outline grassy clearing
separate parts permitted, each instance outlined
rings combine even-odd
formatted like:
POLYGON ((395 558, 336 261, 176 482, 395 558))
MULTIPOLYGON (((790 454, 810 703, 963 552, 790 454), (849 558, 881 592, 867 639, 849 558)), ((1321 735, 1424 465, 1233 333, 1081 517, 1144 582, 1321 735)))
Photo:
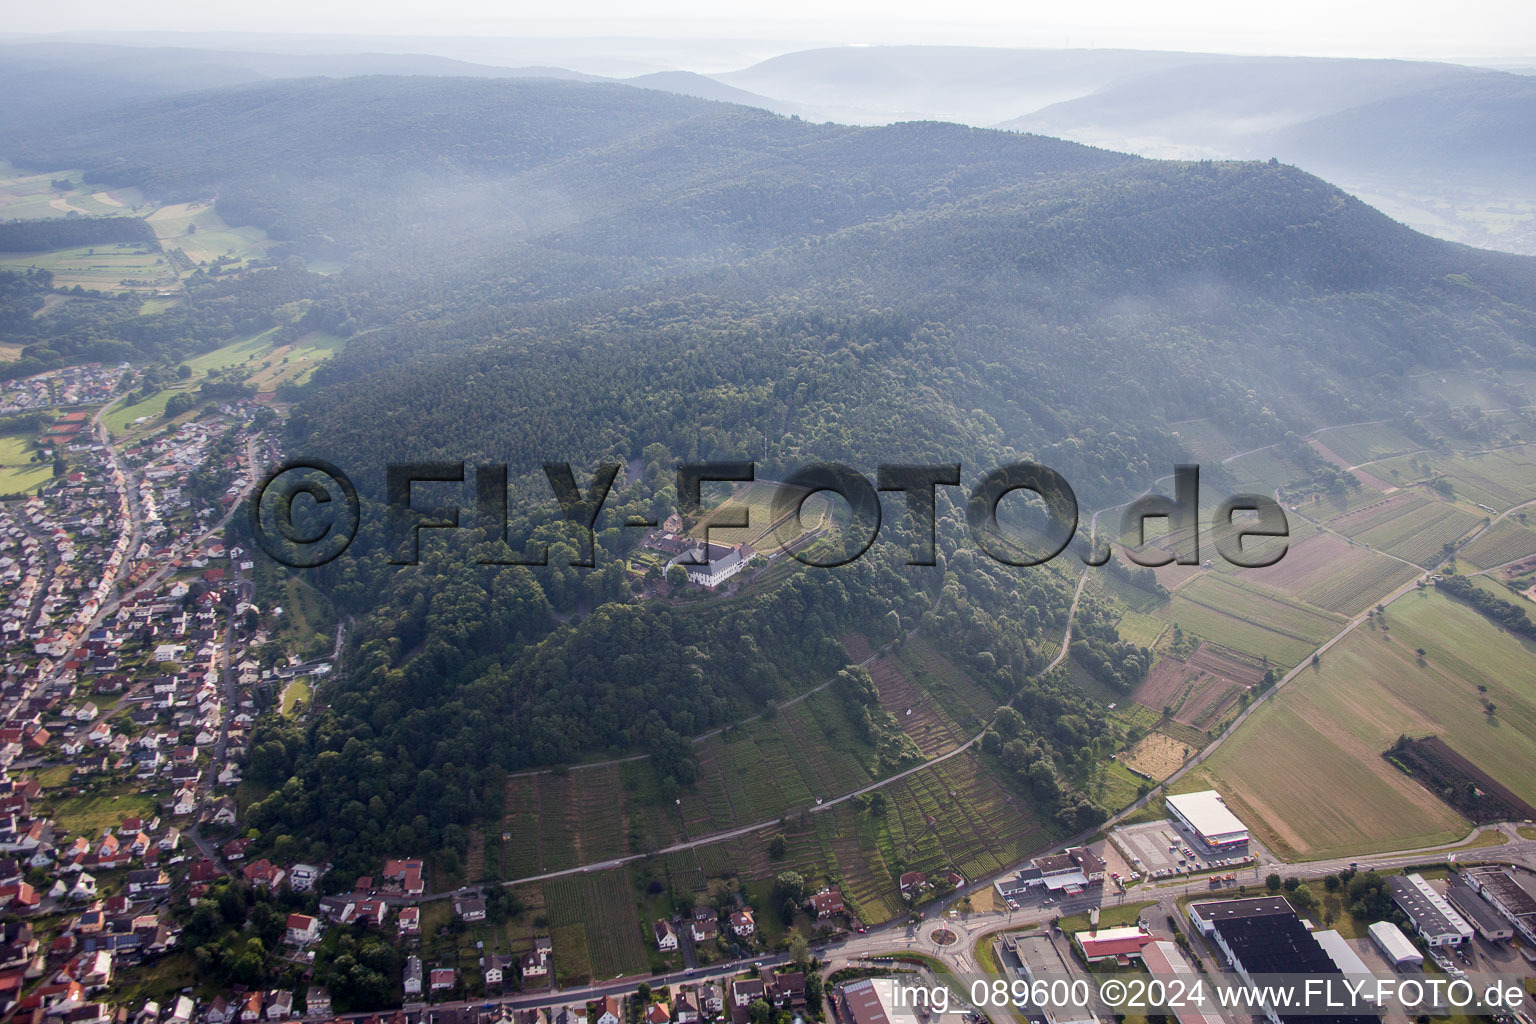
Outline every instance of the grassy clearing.
POLYGON ((281 698, 281 714, 285 717, 293 717, 307 710, 312 693, 312 687, 307 677, 301 677, 293 680, 284 688, 281 698))
POLYGON ((0 435, 0 494, 32 492, 53 478, 52 461, 37 463, 30 461, 35 450, 34 437, 30 434, 0 435))
POLYGON ((1277 851, 1312 858, 1448 844, 1470 831, 1465 820, 1379 756, 1401 735, 1436 735, 1527 801, 1536 799, 1536 677, 1530 666, 1536 647, 1498 628, 1469 608, 1431 593, 1420 593, 1396 601, 1387 611, 1388 630, 1360 629, 1330 651, 1317 670, 1304 673, 1258 711, 1202 768, 1179 782, 1179 790, 1199 789, 1214 783, 1277 851), (1493 702, 1497 713, 1488 715, 1483 700, 1493 702))
POLYGON ((136 816, 148 818, 156 815, 159 799, 156 794, 140 792, 132 782, 120 786, 91 790, 78 795, 63 797, 52 805, 54 819, 61 828, 73 835, 99 836, 104 828, 119 826, 124 817, 136 816))
POLYGON ((160 424, 164 417, 166 407, 172 396, 188 389, 183 383, 161 391, 142 402, 125 405, 117 405, 108 410, 102 420, 112 438, 119 439, 132 430, 149 430, 160 424))
POLYGON ((184 360, 193 373, 187 380, 179 380, 142 402, 128 405, 118 405, 108 410, 104 418, 105 425, 114 438, 120 438, 127 433, 152 430, 164 425, 165 408, 173 395, 194 389, 210 375, 239 367, 249 367, 253 374, 260 372, 263 357, 273 359, 272 337, 276 329, 269 330, 237 339, 217 348, 184 360))

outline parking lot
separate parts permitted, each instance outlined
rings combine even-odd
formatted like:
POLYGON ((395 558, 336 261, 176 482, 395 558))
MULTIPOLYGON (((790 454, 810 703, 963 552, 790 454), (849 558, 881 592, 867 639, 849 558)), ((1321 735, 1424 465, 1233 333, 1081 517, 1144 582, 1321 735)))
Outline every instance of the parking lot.
POLYGON ((1240 872, 1252 869, 1257 851, 1252 843, 1214 854, 1196 837, 1170 820, 1118 827, 1111 835, 1111 839, 1129 861, 1134 869, 1153 879, 1210 871, 1240 872))

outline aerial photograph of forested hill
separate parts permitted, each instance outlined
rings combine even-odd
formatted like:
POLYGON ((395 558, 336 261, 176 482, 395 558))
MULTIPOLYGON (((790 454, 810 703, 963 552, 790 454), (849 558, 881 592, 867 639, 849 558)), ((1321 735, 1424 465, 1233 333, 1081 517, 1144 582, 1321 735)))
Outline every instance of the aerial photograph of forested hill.
POLYGON ((967 0, 948 10, 847 0, 717 11, 674 0, 645 11, 589 0, 561 9, 476 3, 85 3, 0 14, 0 1024, 950 1024, 1536 1020, 1536 688, 1536 11, 1480 0, 1413 19, 1382 2, 1257 13, 1094 0, 1070 10, 967 0))

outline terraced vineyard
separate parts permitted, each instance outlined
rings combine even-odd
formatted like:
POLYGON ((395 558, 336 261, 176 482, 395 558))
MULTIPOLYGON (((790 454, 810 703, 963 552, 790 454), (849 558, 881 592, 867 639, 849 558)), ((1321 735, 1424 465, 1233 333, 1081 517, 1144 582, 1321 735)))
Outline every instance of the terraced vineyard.
POLYGON ((879 690, 881 704, 895 716, 899 725, 915 742, 926 758, 950 751, 974 734, 959 723, 934 697, 918 684, 901 660, 893 656, 884 656, 867 666, 879 690))
POLYGON ((569 876, 545 882, 542 886, 553 939, 557 973, 562 982, 609 978, 647 972, 648 961, 628 872, 620 868, 586 874, 569 876))
POLYGON ((521 878, 542 873, 541 847, 534 778, 530 776, 514 776, 507 780, 504 801, 505 810, 502 825, 503 841, 501 851, 501 872, 503 878, 521 878))

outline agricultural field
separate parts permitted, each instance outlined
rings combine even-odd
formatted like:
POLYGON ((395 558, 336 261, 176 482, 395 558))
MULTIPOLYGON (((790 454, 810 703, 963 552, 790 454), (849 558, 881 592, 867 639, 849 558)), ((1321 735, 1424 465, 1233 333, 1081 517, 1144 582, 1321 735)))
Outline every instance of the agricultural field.
POLYGON ((701 775, 694 789, 680 795, 689 835, 763 821, 791 813, 874 780, 875 758, 873 750, 858 736, 843 709, 841 700, 828 688, 774 715, 709 738, 695 747, 701 775))
POLYGON ((211 263, 221 259, 232 261, 231 265, 242 265, 252 259, 262 257, 268 247, 266 233, 255 227, 232 228, 220 217, 210 203, 183 203, 163 206, 145 218, 165 249, 179 251, 194 265, 211 263))
POLYGON ((120 439, 131 430, 147 430, 159 425, 164 418, 166 407, 172 396, 186 389, 185 385, 179 384, 160 391, 142 402, 130 404, 118 404, 109 408, 103 418, 103 423, 113 439, 120 439))
POLYGON ((1487 506, 1499 513, 1531 499, 1536 493, 1536 451, 1529 443, 1488 452, 1425 456, 1413 459, 1407 457, 1383 464, 1377 469, 1396 468, 1406 480, 1442 474, 1448 477, 1457 496, 1469 502, 1487 506), (1427 464, 1430 470, 1428 475, 1423 467, 1427 464), (1420 462, 1417 469, 1413 465, 1414 460, 1420 462))
POLYGON ((121 290, 150 292, 178 288, 181 279, 168 257, 147 247, 142 243, 120 243, 65 249, 48 252, 0 253, 0 270, 14 271, 40 269, 52 272, 54 288, 61 289, 79 286, 89 290, 117 291, 121 290))
POLYGON ((1455 542, 1480 524, 1481 518, 1447 503, 1435 500, 1422 493, 1399 492, 1379 502, 1358 509, 1329 522, 1331 527, 1356 541, 1427 568, 1437 564, 1443 557, 1444 545, 1455 542))
POLYGON ((1264 591, 1226 575, 1204 572, 1181 588, 1168 603, 1157 610, 1156 617, 1201 637, 1256 657, 1266 657, 1279 667, 1292 667, 1343 626, 1346 619, 1264 591))
POLYGON ((288 345, 273 345, 275 328, 237 339, 222 346, 186 359, 183 363, 193 371, 190 379, 177 381, 144 402, 112 407, 103 419, 108 429, 116 438, 131 430, 149 430, 161 426, 166 405, 174 394, 194 388, 209 376, 238 368, 246 374, 245 379, 260 391, 270 391, 282 383, 304 383, 318 366, 340 349, 345 340, 320 332, 313 332, 288 345))
POLYGON ((1185 659, 1165 655, 1157 660, 1147 677, 1131 695, 1135 702, 1155 712, 1166 712, 1172 720, 1198 730, 1207 731, 1220 722, 1241 698, 1261 682, 1266 667, 1259 661, 1205 642, 1185 659))
POLYGON ((628 871, 621 868, 554 879, 543 883, 544 901, 552 935, 558 982, 563 983, 648 973, 649 961, 635 907, 635 896, 628 871))
POLYGON ((1170 424, 1170 428, 1197 463, 1210 465, 1233 453, 1234 449, 1219 426, 1210 420, 1204 418, 1170 424))
POLYGON ((1304 475, 1301 470, 1275 447, 1268 447, 1223 462, 1223 467, 1232 477, 1237 488, 1246 491, 1270 493, 1304 475))
POLYGON ((1150 649, 1155 646, 1169 627, 1167 623, 1152 616, 1133 611, 1125 611, 1117 624, 1117 630, 1121 639, 1150 649))
POLYGON ((980 756, 970 751, 855 801, 845 802, 823 813, 804 815, 740 840, 699 849, 701 866, 710 873, 723 869, 747 879, 768 880, 785 868, 801 872, 813 885, 824 880, 840 883, 846 900, 864 922, 875 925, 903 912, 897 882, 903 871, 920 870, 931 874, 953 868, 972 881, 1037 852, 1056 838, 1056 830, 1039 822, 1027 800, 997 785, 980 756), (764 852, 774 833, 786 837, 788 852, 784 861, 771 861, 764 852))
POLYGON ((33 491, 53 478, 52 461, 36 462, 30 461, 35 451, 33 435, 29 434, 0 435, 0 494, 9 494, 33 491))
POLYGON ((1321 429, 1313 436, 1342 460, 1342 465, 1348 468, 1417 450, 1422 446, 1389 424, 1377 423, 1321 429))
POLYGON ((1389 764, 1381 755, 1401 736, 1437 735, 1527 802, 1536 798, 1536 674, 1530 669, 1536 646, 1507 633, 1465 606, 1428 591, 1407 594, 1386 608, 1386 631, 1362 626, 1268 701, 1202 767, 1178 783, 1180 792, 1214 785, 1277 853, 1311 858, 1437 845, 1461 839, 1471 828, 1462 816, 1389 764))
POLYGON ((903 649, 914 677, 953 715, 965 725, 967 713, 978 729, 990 720, 997 707, 1009 698, 1012 694, 991 692, 945 657, 923 635, 919 634, 908 639, 903 649))
POLYGON ((141 193, 133 188, 104 190, 85 185, 78 170, 57 171, 34 174, 22 172, 5 161, 0 161, 0 219, 36 220, 65 217, 71 214, 95 216, 119 216, 136 211, 146 203, 141 193), (53 187, 53 181, 68 182, 68 188, 58 189, 53 187))
POLYGON ((1491 568, 1536 555, 1536 532, 1514 519, 1504 519, 1495 524, 1474 539, 1458 552, 1458 557, 1481 569, 1491 568))
POLYGON ((1246 585, 1259 585, 1325 610, 1348 616, 1359 614, 1417 574, 1412 567, 1331 532, 1318 531, 1308 527, 1306 536, 1292 545, 1284 557, 1275 565, 1259 569, 1233 569, 1232 573, 1246 585))
POLYGON ((248 381, 259 392, 273 391, 281 384, 303 385, 322 363, 336 354, 345 343, 345 339, 329 333, 316 331, 305 335, 290 344, 276 346, 262 357, 248 381))
POLYGON ((1152 731, 1116 759, 1120 765, 1144 773, 1159 782, 1175 772, 1195 751, 1192 747, 1160 731, 1152 731))

